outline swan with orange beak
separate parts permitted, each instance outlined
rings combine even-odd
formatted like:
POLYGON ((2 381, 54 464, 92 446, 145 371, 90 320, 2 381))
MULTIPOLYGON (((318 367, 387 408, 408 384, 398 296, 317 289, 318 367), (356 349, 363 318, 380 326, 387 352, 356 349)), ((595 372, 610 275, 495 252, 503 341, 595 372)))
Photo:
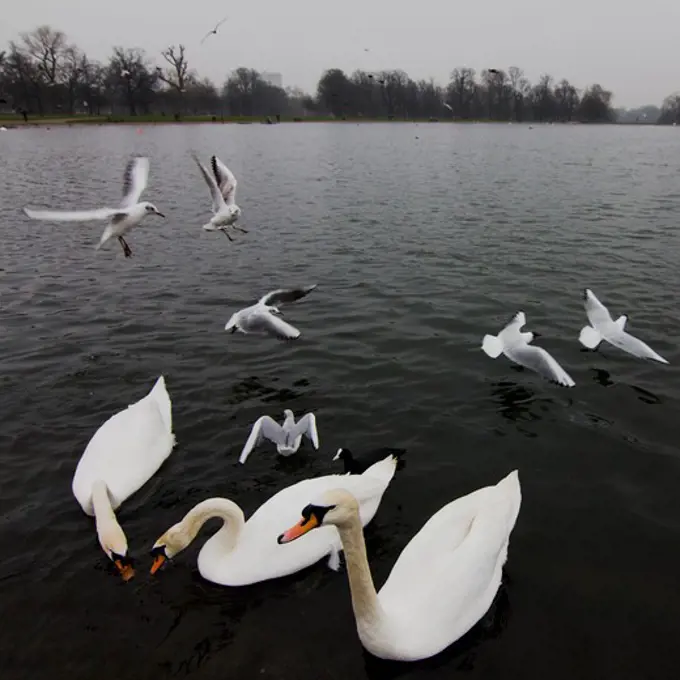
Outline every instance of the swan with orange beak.
POLYGON ((73 493, 85 513, 95 517, 97 535, 101 548, 114 564, 125 582, 135 576, 132 561, 128 554, 128 546, 125 534, 117 520, 115 510, 150 479, 170 454, 175 442, 172 427, 171 401, 167 392, 163 375, 145 397, 109 418, 94 434, 77 465, 72 484, 73 493))

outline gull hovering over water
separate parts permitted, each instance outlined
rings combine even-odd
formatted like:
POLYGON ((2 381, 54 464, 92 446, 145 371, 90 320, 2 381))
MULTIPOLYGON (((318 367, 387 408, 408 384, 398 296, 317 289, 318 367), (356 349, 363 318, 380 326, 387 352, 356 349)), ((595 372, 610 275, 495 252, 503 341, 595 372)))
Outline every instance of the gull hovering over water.
POLYGON ((192 155, 210 189, 212 200, 212 208, 213 215, 208 223, 203 225, 203 229, 207 231, 219 230, 233 242, 233 239, 227 230, 230 226, 247 234, 248 231, 235 224, 241 214, 241 209, 235 204, 235 196, 237 185, 237 180, 233 174, 214 154, 211 158, 211 165, 214 176, 208 171, 195 154, 192 155))
POLYGON ((241 464, 245 463, 253 448, 266 439, 276 444, 278 453, 283 456, 289 456, 295 453, 299 448, 303 435, 307 436, 311 441, 315 449, 318 450, 319 444, 315 415, 311 412, 306 414, 296 423, 294 413, 289 409, 284 409, 285 420, 281 426, 270 417, 266 415, 259 418, 254 424, 249 437, 238 460, 241 464))
POLYGON ((104 231, 96 248, 98 250, 108 241, 113 238, 117 238, 126 257, 131 257, 132 251, 123 236, 146 216, 151 214, 165 217, 151 202, 138 202, 140 197, 147 185, 149 168, 149 160, 145 157, 133 157, 127 164, 124 175, 123 198, 118 208, 104 208, 82 211, 60 211, 24 209, 25 214, 32 219, 55 221, 68 221, 81 222, 86 221, 109 220, 109 224, 104 231))
POLYGON ((601 303, 590 289, 585 289, 584 294, 585 309, 590 325, 585 326, 580 332, 579 341, 586 347, 590 349, 596 349, 603 340, 620 349, 638 358, 649 359, 668 364, 668 361, 653 350, 645 343, 624 330, 627 319, 626 315, 620 316, 615 322, 606 307, 601 303))
POLYGON ((281 313, 278 306, 283 304, 292 302, 304 297, 317 287, 317 283, 311 286, 291 289, 278 289, 266 294, 255 304, 240 310, 232 315, 225 326, 225 330, 234 333, 238 331, 245 334, 267 334, 284 339, 297 339, 300 335, 300 331, 280 318, 281 313))
POLYGON ((227 17, 225 17, 215 25, 215 27, 204 36, 200 44, 203 44, 204 41, 213 34, 216 35, 219 28, 226 20, 227 17))
POLYGON ((539 373, 544 377, 563 386, 571 387, 575 384, 573 380, 547 351, 540 347, 530 345, 536 334, 529 332, 521 332, 520 330, 526 323, 526 317, 523 311, 519 311, 497 336, 487 335, 483 337, 482 350, 489 356, 495 359, 502 353, 513 362, 539 373))

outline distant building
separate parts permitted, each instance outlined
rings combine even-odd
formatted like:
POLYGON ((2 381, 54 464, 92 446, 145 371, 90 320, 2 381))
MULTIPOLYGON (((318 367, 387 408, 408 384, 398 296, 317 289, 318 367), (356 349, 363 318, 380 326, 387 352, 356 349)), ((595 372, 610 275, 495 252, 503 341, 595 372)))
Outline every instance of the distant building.
POLYGON ((261 76, 264 81, 271 85, 279 88, 283 88, 282 74, 277 72, 265 72, 267 71, 261 73, 261 76))

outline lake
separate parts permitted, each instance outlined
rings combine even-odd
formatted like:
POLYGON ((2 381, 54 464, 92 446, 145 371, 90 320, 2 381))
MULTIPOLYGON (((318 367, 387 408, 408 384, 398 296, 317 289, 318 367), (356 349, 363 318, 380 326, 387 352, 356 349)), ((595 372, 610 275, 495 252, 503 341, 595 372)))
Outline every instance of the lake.
POLYGON ((30 129, 2 133, 0 339, 2 425, 0 429, 0 674, 5 680, 42 677, 51 671, 73 680, 176 677, 305 679, 422 678, 668 679, 677 674, 680 549, 679 352, 680 136, 677 129, 651 127, 377 123, 363 124, 116 126, 30 129), (342 471, 332 458, 340 445, 359 452, 382 445, 407 448, 405 459, 366 534, 369 559, 378 588, 408 541, 436 509, 518 468, 524 501, 510 542, 506 580, 489 614, 463 639, 431 661, 394 666, 366 655, 356 634, 345 570, 334 574, 323 562, 291 577, 242 588, 216 587, 198 575, 195 555, 220 522, 209 523, 193 545, 153 578, 148 573, 153 542, 200 500, 219 495, 235 500, 248 516, 273 493, 303 478, 342 471), (163 373, 172 399, 177 446, 163 468, 117 512, 137 564, 137 577, 124 584, 99 546, 93 520, 83 514, 71 492, 72 473, 90 438, 107 417, 142 397, 163 373), (21 207, 81 208, 118 204, 124 165, 133 152, 151 157, 150 183, 145 194, 168 218, 149 218, 127 238, 134 255, 126 260, 117 242, 95 252, 103 225, 30 221, 21 207), (482 335, 496 332, 521 308, 539 339, 577 382, 567 390, 480 351, 482 335), (303 335, 294 343, 224 333, 229 314, 278 286, 314 284, 319 288, 284 313, 303 335), (577 339, 586 320, 581 293, 589 286, 615 316, 629 314, 628 328, 670 361, 668 366, 636 359, 609 346, 587 353, 577 339), (295 456, 282 460, 271 445, 255 450, 243 467, 236 462, 254 420, 266 413, 280 421, 284 408, 316 412, 321 446, 317 453, 306 441, 295 456), (193 149, 205 160, 216 152, 239 178, 237 199, 247 233, 234 240, 199 229, 209 216, 210 195, 189 154, 193 149))

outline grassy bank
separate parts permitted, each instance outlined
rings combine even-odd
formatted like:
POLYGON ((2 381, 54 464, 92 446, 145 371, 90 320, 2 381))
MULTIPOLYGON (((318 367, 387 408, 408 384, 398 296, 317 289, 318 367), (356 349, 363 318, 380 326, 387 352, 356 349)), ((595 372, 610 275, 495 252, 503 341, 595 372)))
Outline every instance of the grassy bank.
MULTIPOLYGON (((58 115, 36 116, 29 115, 26 123, 21 115, 11 114, 0 114, 0 125, 9 126, 89 125, 126 124, 130 125, 155 124, 192 124, 203 123, 220 124, 224 123, 235 124, 261 124, 266 123, 267 118, 259 116, 182 116, 178 121, 172 116, 155 114, 151 115, 125 116, 98 116, 80 115, 68 116, 58 115)), ((456 122, 466 123, 479 122, 495 122, 493 121, 454 120, 450 118, 443 118, 434 120, 426 119, 411 119, 407 120, 395 118, 391 122, 387 117, 379 118, 349 117, 343 120, 329 116, 309 116, 302 118, 282 116, 279 122, 348 122, 352 123, 385 122, 403 123, 456 122)), ((276 119, 273 115, 270 119, 272 123, 276 123, 276 119)))

